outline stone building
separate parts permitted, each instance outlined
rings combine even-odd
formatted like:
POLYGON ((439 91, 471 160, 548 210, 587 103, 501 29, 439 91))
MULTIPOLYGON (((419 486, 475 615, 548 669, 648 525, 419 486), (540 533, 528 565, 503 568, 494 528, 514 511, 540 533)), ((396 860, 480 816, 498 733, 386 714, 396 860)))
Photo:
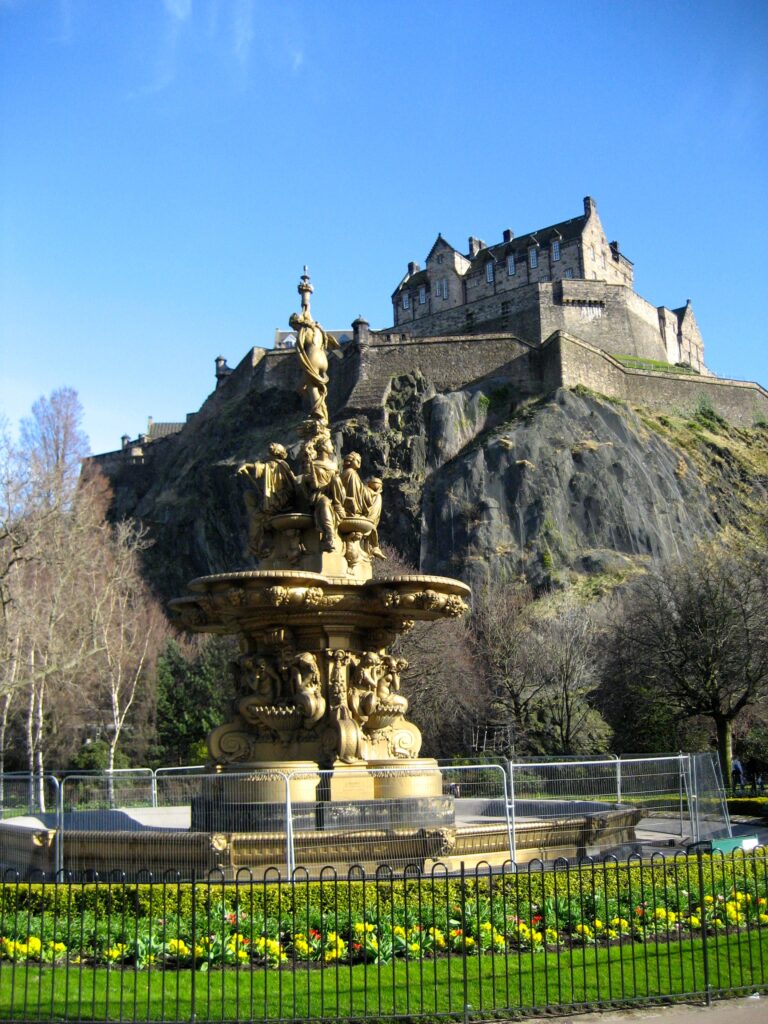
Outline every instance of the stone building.
POLYGON ((516 237, 510 229, 503 232, 502 242, 491 245, 470 236, 466 255, 461 253, 439 234, 428 253, 424 270, 412 262, 392 296, 394 326, 389 330, 414 337, 427 337, 508 332, 531 344, 541 344, 557 330, 565 331, 611 354, 687 365, 705 374, 702 338, 689 301, 678 309, 653 306, 633 291, 633 263, 620 251, 619 242, 607 240, 594 199, 585 197, 583 215, 516 237))

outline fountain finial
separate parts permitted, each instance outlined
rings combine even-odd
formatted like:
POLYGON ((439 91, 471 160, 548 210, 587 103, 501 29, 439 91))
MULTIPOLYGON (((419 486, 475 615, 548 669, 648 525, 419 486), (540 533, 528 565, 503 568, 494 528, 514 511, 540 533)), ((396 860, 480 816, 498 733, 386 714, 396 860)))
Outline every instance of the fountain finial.
POLYGON ((310 296, 314 290, 309 278, 308 266, 304 265, 302 275, 297 289, 301 297, 302 316, 305 316, 311 319, 310 306, 310 296))

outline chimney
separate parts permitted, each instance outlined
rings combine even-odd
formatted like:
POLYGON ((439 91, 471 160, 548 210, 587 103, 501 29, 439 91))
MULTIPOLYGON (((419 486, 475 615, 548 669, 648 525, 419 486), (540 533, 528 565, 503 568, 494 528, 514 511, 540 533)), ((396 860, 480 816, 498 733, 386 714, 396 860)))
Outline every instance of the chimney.
POLYGON ((485 243, 481 240, 473 236, 469 236, 468 242, 469 246, 469 254, 470 258, 474 258, 482 249, 486 248, 485 243))
POLYGON ((510 243, 514 238, 514 233, 509 229, 505 229, 503 233, 503 243, 510 243))
POLYGON ((589 196, 586 196, 583 201, 584 205, 584 212, 587 217, 591 216, 592 213, 596 212, 596 204, 593 198, 589 196))
POLYGON ((127 433, 121 436, 121 446, 123 450, 127 449, 130 444, 130 437, 127 433))
POLYGON ((414 275, 419 272, 420 268, 418 263, 413 262, 409 262, 408 267, 408 276, 410 277, 414 275))

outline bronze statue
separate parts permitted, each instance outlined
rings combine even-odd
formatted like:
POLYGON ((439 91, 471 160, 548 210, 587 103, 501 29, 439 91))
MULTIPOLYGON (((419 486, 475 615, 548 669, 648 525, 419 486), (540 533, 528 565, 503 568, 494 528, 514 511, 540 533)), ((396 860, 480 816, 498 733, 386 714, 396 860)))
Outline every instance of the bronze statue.
POLYGON ((273 443, 269 447, 270 459, 266 462, 244 463, 238 467, 237 474, 245 478, 251 486, 244 496, 249 518, 249 530, 248 549, 250 553, 259 558, 265 553, 266 541, 265 535, 268 531, 271 517, 289 507, 296 497, 296 479, 287 461, 288 454, 283 444, 273 443))
POLYGON ((328 350, 339 347, 337 340, 312 319, 309 307, 309 297, 313 290, 305 267, 298 289, 301 295, 302 307, 301 313, 290 315, 289 324, 297 332, 296 350, 305 376, 299 391, 307 397, 310 417, 324 424, 328 424, 328 413, 326 399, 328 388, 328 350))

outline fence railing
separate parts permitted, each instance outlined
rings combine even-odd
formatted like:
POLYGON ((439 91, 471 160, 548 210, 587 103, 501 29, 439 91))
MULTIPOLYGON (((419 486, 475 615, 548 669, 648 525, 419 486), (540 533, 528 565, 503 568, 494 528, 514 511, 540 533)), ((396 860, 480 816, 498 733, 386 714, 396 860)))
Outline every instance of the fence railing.
POLYGON ((327 866, 313 882, 302 869, 258 880, 244 870, 229 884, 217 871, 183 885, 172 872, 131 884, 117 878, 74 881, 63 873, 52 879, 40 875, 27 884, 8 872, 0 889, 0 1020, 282 1021, 351 1019, 377 1021, 420 1017, 465 1019, 629 1005, 681 999, 708 1004, 717 995, 750 993, 768 988, 768 851, 760 848, 748 854, 632 857, 625 864, 617 861, 515 865, 508 863, 495 873, 485 864, 451 877, 440 863, 426 873, 411 865, 400 878, 385 864, 367 873, 361 866, 342 876, 327 866))
POLYGON ((0 868, 107 872, 117 867, 130 876, 148 865, 155 871, 182 867, 186 877, 227 863, 230 871, 259 864, 277 866, 289 873, 299 865, 315 872, 331 859, 342 870, 350 864, 399 866, 445 860, 450 843, 457 849, 454 866, 472 850, 477 856, 518 861, 536 857, 550 861, 560 856, 592 856, 664 846, 671 841, 682 845, 731 834, 718 760, 710 754, 683 754, 658 757, 575 759, 440 765, 438 770, 404 762, 398 769, 344 766, 343 771, 259 771, 213 774, 197 768, 124 770, 111 773, 68 773, 61 778, 6 774, 0 781, 0 868))

